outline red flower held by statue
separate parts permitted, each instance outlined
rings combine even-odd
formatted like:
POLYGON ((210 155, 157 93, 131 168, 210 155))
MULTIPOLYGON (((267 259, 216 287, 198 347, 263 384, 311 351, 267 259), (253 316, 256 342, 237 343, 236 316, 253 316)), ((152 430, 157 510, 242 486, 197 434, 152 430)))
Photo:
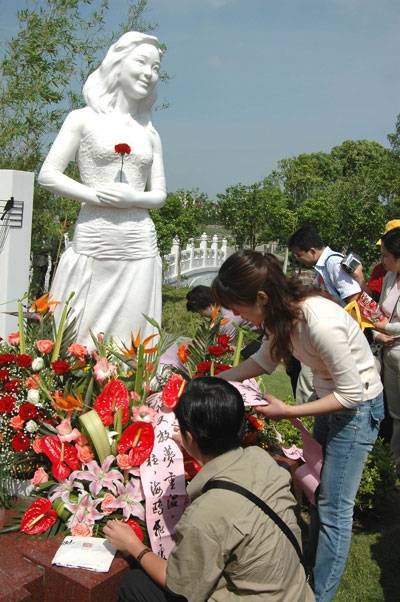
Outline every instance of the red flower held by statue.
POLYGON ((115 412, 120 408, 122 408, 122 424, 126 424, 129 419, 129 394, 128 390, 122 381, 115 379, 106 385, 100 395, 96 399, 94 403, 93 408, 97 413, 105 426, 113 425, 115 412))
POLYGON ((131 466, 139 466, 149 457, 154 445, 154 430, 151 424, 143 421, 137 421, 126 428, 121 437, 117 446, 117 450, 119 454, 128 454, 129 460, 131 466))
POLYGON ((131 148, 128 144, 124 143, 118 143, 120 144, 116 144, 114 148, 115 152, 121 156, 121 161, 120 178, 120 182, 122 182, 123 168, 124 161, 125 155, 129 155, 131 152, 131 148))
POLYGON ((124 143, 120 143, 115 145, 115 152, 122 155, 129 154, 131 153, 131 148, 128 144, 124 143))
POLYGON ((20 525, 20 531, 21 531, 29 535, 35 535, 43 533, 52 527, 56 523, 58 516, 51 503, 47 498, 39 498, 33 502, 29 508, 25 512, 20 525))

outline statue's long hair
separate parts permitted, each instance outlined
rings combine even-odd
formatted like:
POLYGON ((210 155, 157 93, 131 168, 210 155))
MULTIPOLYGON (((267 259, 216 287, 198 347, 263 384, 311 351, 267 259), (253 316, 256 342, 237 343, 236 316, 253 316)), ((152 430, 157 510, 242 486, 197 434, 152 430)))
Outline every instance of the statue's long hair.
MULTIPOLYGON (((100 66, 92 73, 88 77, 83 87, 83 95, 87 105, 95 111, 99 113, 108 113, 114 111, 118 92, 120 68, 121 61, 127 56, 139 45, 144 43, 154 45, 158 51, 161 59, 162 52, 157 37, 138 32, 127 32, 120 37, 114 44, 112 44, 100 66)), ((151 116, 151 109, 156 99, 155 88, 149 95, 139 102, 138 115, 142 122, 149 123, 151 116)))

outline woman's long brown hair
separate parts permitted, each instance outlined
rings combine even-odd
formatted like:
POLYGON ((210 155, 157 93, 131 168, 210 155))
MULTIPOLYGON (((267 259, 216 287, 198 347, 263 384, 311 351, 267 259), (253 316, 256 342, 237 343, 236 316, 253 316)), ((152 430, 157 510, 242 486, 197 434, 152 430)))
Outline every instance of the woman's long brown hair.
POLYGON ((228 258, 221 267, 212 285, 212 293, 217 303, 227 308, 237 305, 252 305, 256 303, 258 291, 263 291, 267 294, 268 300, 265 306, 264 325, 266 331, 272 336, 271 349, 272 358, 276 361, 288 362, 292 351, 291 336, 295 323, 303 318, 300 302, 310 296, 320 295, 325 296, 321 291, 305 287, 297 277, 288 278, 284 275, 278 261, 274 256, 266 255, 250 250, 243 250, 235 253, 228 258))

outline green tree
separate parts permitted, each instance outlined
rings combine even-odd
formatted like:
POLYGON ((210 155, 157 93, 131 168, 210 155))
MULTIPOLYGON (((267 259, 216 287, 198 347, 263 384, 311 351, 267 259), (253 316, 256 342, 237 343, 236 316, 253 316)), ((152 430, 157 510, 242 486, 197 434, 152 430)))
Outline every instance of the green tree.
MULTIPOLYGON (((143 16, 147 7, 147 0, 127 1, 126 6, 126 16, 118 32, 109 35, 105 33, 109 8, 108 0, 42 0, 41 4, 30 1, 27 8, 18 12, 20 29, 8 43, 0 63, 1 82, 0 91, 0 168, 17 169, 38 172, 42 162, 47 153, 50 141, 58 130, 66 113, 82 104, 81 89, 82 83, 99 62, 99 58, 110 43, 125 31, 139 29, 143 31, 153 30, 154 26, 144 21, 143 16)), ((55 260, 60 241, 66 229, 75 222, 79 207, 77 203, 53 197, 50 193, 35 187, 32 233, 32 255, 50 252, 55 260)), ((70 173, 77 177, 76 168, 70 165, 70 173)))
POLYGON ((159 248, 162 256, 169 254, 174 237, 178 237, 182 247, 186 245, 189 238, 199 236, 203 231, 206 224, 210 223, 213 213, 213 205, 206 195, 196 190, 189 191, 179 190, 177 192, 168 194, 167 199, 164 205, 160 210, 150 211, 156 227, 159 248))
POLYGON ((320 152, 316 153, 301 154, 296 157, 281 160, 278 164, 278 169, 271 174, 272 181, 278 184, 284 192, 288 199, 289 207, 294 210, 302 204, 306 199, 312 197, 331 183, 337 180, 341 173, 340 165, 334 160, 330 154, 320 152))

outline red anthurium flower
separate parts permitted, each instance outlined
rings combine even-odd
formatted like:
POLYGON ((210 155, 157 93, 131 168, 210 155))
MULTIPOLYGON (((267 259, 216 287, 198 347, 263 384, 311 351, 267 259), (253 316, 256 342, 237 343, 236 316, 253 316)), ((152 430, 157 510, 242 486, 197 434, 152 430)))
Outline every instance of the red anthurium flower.
POLYGON ((29 402, 22 404, 19 409, 19 414, 22 420, 26 421, 34 419, 37 415, 38 411, 37 407, 33 404, 29 402))
POLYGON ((183 456, 185 475, 186 480, 190 480, 201 470, 201 465, 183 449, 183 456))
POLYGON ((0 397, 0 413, 2 413, 11 414, 13 410, 15 402, 15 400, 12 396, 8 395, 7 395, 0 397))
POLYGON ((15 452, 24 452, 28 450, 30 446, 30 440, 28 436, 22 432, 17 432, 14 436, 11 441, 11 446, 15 452))
POLYGON ((128 144, 124 143, 118 143, 120 144, 116 144, 114 148, 115 152, 119 154, 130 154, 131 152, 131 148, 128 144))
POLYGON ((35 535, 43 533, 52 527, 56 523, 58 516, 51 503, 47 498, 39 498, 33 502, 23 515, 20 526, 20 531, 30 535, 35 535))
POLYGON ((52 474, 57 480, 62 481, 68 477, 72 470, 77 470, 81 466, 75 446, 65 442, 61 442, 58 436, 54 435, 42 437, 41 440, 41 451, 48 457, 52 464, 52 474))
POLYGON ((219 357, 226 353, 227 349, 226 347, 219 345, 210 345, 208 348, 208 352, 212 355, 216 357, 219 357))
POLYGON ((129 421, 129 394, 128 390, 122 381, 116 379, 109 382, 104 388, 100 395, 96 399, 93 405, 93 409, 97 412, 105 426, 109 426, 113 424, 115 411, 122 407, 122 423, 125 424, 129 421))
POLYGON ((228 348, 230 343, 230 339, 229 335, 225 334, 219 334, 217 338, 218 345, 222 346, 223 347, 228 348))
POLYGON ((181 375, 177 374, 173 374, 169 379, 163 389, 162 394, 162 398, 164 406, 171 409, 176 406, 180 396, 182 394, 186 381, 181 375))
POLYGON ((126 428, 121 437, 117 446, 117 450, 119 454, 128 454, 131 466, 139 466, 149 457, 154 445, 154 430, 152 424, 142 421, 137 421, 126 428))
POLYGON ((143 531, 138 522, 133 519, 128 519, 126 522, 132 529, 139 540, 143 542, 144 540, 144 535, 143 531))
POLYGON ((31 367, 32 363, 32 358, 30 355, 26 354, 20 354, 15 357, 15 361, 16 365, 20 367, 27 368, 31 367))

